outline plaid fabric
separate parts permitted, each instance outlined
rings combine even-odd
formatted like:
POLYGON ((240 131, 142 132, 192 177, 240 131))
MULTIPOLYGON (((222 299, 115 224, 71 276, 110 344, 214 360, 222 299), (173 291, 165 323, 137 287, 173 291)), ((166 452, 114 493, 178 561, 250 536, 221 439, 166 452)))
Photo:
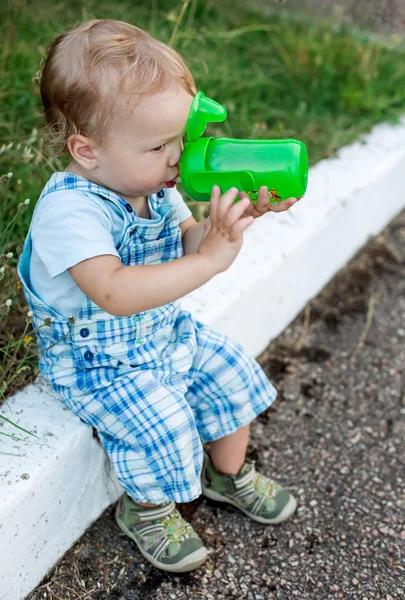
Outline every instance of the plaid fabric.
MULTIPOLYGON (((255 360, 237 343, 197 321, 176 302, 127 317, 117 317, 105 312, 87 297, 77 319, 67 319, 42 302, 34 293, 30 285, 29 270, 31 239, 29 231, 19 263, 18 270, 27 301, 32 311, 40 352, 40 371, 47 377, 66 405, 84 421, 97 429, 100 439, 112 462, 119 482, 135 501, 159 503, 168 501, 189 502, 201 494, 200 476, 203 459, 202 441, 208 442, 228 435, 250 422, 273 402, 277 393, 255 360)), ((180 230, 174 208, 164 202, 164 189, 150 198, 151 218, 149 223, 139 222, 131 206, 117 194, 69 173, 54 186, 46 186, 39 200, 56 189, 81 189, 84 193, 96 194, 116 204, 123 212, 125 225, 118 251, 124 265, 154 264, 181 257, 183 253, 180 230)))

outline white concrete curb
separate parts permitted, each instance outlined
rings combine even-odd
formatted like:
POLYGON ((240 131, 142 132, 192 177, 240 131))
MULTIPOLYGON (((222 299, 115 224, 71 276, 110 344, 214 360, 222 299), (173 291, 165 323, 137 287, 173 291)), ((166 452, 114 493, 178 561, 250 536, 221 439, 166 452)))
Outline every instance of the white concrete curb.
MULTIPOLYGON (((377 233, 405 206, 405 118, 399 126, 378 125, 365 140, 340 150, 338 158, 323 161, 311 169, 307 197, 290 211, 279 215, 270 214, 255 223, 247 233, 242 252, 230 269, 184 299, 184 305, 201 319, 241 342, 254 355, 258 355, 291 321, 310 299, 316 295, 332 277, 366 241, 368 237, 377 233)), ((1 428, 4 433, 16 434, 24 441, 16 441, 1 435, 0 510, 0 600, 21 600, 36 586, 51 567, 108 505, 118 498, 120 490, 111 474, 103 452, 92 436, 92 431, 64 408, 47 383, 38 377, 37 382, 15 395, 1 409, 2 414, 38 436, 33 438, 6 425, 1 428)))

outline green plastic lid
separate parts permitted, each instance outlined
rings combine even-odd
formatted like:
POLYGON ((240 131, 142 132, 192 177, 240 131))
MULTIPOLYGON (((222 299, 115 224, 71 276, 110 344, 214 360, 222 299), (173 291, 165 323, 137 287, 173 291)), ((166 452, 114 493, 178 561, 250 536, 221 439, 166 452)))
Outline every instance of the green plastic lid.
POLYGON ((188 118, 186 131, 188 142, 196 141, 201 136, 209 122, 221 122, 225 120, 227 116, 227 111, 223 106, 210 98, 206 97, 204 93, 200 91, 195 96, 191 106, 188 118))

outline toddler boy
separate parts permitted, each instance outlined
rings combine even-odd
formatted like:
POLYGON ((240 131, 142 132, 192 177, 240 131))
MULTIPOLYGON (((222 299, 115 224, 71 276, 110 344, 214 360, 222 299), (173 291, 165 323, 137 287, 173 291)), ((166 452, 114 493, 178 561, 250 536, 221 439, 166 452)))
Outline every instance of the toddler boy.
MULTIPOLYGON (((172 572, 190 571, 203 563, 208 553, 202 541, 177 510, 174 502, 189 502, 201 495, 236 506, 249 517, 261 523, 279 523, 295 512, 296 500, 271 479, 259 474, 246 458, 250 422, 273 403, 276 392, 255 360, 238 344, 201 323, 180 307, 179 299, 229 267, 242 247, 244 230, 258 217, 270 211, 267 188, 261 189, 256 207, 234 187, 222 194, 217 186, 213 187, 209 218, 198 224, 175 187, 188 115, 196 88, 191 73, 177 53, 138 28, 119 21, 92 20, 58 37, 49 48, 39 81, 46 122, 45 139, 56 154, 67 153, 71 160, 65 171, 52 174, 36 206, 19 265, 19 273, 36 330, 40 352, 40 369, 70 409, 97 431, 125 493, 117 505, 116 522, 154 566, 172 572), (210 453, 204 452, 202 442, 209 444, 210 453)), ((297 200, 292 198, 271 209, 276 211, 287 210, 297 200)))

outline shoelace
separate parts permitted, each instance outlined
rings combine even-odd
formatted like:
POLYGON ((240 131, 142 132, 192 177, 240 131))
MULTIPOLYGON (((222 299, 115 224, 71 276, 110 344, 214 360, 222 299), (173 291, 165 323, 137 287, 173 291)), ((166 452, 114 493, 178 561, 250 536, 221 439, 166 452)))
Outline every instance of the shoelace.
MULTIPOLYGON (((156 546, 152 554, 153 558, 160 560, 166 553, 170 545, 174 543, 181 542, 186 539, 188 530, 193 528, 187 523, 183 524, 176 530, 172 532, 169 531, 170 526, 180 519, 183 519, 175 507, 174 503, 171 503, 165 512, 167 513, 161 521, 153 526, 144 528, 147 529, 149 534, 154 533, 159 533, 159 528, 162 528, 159 535, 155 541, 156 546)), ((140 533, 144 535, 148 532, 140 530, 140 533)))
POLYGON ((139 530, 139 534, 143 537, 147 537, 151 534, 156 534, 159 527, 162 527, 160 538, 166 538, 167 543, 178 542, 184 541, 187 537, 188 532, 192 529, 191 525, 186 522, 173 532, 169 531, 170 526, 174 524, 180 519, 182 518, 174 503, 168 503, 166 506, 159 509, 156 509, 151 512, 139 514, 140 520, 156 520, 154 524, 144 527, 139 530), (160 517, 165 517, 160 521, 157 520, 160 517))
POLYGON ((238 491, 247 490, 253 491, 256 490, 260 496, 264 497, 263 499, 273 499, 277 490, 277 486, 275 482, 257 472, 255 468, 255 461, 252 461, 250 470, 241 478, 237 481, 235 481, 235 485, 238 489, 238 491), (260 490, 261 483, 265 484, 263 490, 260 490))
POLYGON ((174 511, 175 515, 170 519, 170 515, 163 519, 162 524, 166 530, 166 535, 170 540, 172 542, 179 542, 184 541, 187 537, 188 532, 192 529, 190 525, 186 522, 173 532, 169 531, 170 526, 180 519, 183 519, 177 509, 174 511), (178 537, 174 537, 182 533, 183 531, 185 535, 178 537))
POLYGON ((267 499, 271 499, 275 497, 276 491, 276 484, 272 480, 268 480, 263 491, 259 491, 259 485, 267 479, 258 473, 256 473, 256 477, 252 482, 255 488, 259 494, 263 495, 267 499))

